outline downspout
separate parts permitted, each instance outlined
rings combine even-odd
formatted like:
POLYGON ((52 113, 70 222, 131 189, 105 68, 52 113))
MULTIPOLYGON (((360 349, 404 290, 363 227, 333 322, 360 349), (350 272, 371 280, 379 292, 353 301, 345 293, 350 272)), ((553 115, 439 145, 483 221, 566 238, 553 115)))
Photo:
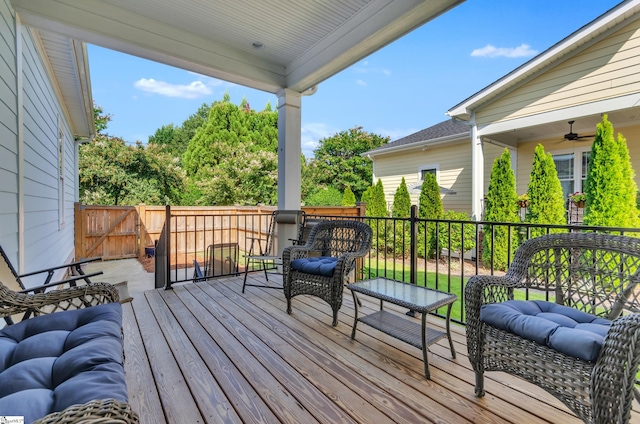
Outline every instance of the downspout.
POLYGON ((17 241, 18 247, 18 273, 24 273, 25 254, 24 229, 25 231, 24 215, 25 211, 24 190, 25 171, 24 148, 24 107, 23 66, 22 25, 19 17, 16 13, 15 18, 16 68, 16 109, 17 131, 17 185, 18 227, 17 241))

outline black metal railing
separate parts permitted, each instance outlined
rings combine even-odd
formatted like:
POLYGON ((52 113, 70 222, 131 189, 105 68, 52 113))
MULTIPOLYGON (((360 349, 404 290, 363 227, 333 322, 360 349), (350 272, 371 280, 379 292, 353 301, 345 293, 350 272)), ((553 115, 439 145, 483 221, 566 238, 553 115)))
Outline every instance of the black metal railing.
MULTIPOLYGON (((551 225, 518 223, 500 223, 484 221, 434 220, 419 219, 415 205, 409 218, 334 216, 308 214, 306 219, 317 220, 355 219, 368 223, 374 231, 374 237, 370 253, 357 267, 356 279, 381 276, 456 294, 459 300, 453 305, 452 320, 459 323, 465 323, 464 288, 469 277, 478 274, 503 275, 520 243, 533 237, 554 232, 601 232, 621 234, 640 233, 639 228, 603 227, 592 227, 581 225, 551 225), (495 241, 500 238, 506 241, 506 246, 499 247, 495 241)), ((265 243, 271 214, 240 214, 172 215, 167 207, 167 223, 156 247, 156 287, 170 288, 175 283, 234 275, 244 271, 245 261, 252 240, 257 239, 265 243)), ((520 294, 527 299, 531 296, 529 291, 520 294)))
MULTIPOLYGON (((429 220, 417 218, 417 209, 414 205, 411 218, 356 217, 372 226, 374 234, 371 252, 364 261, 357 278, 369 278, 381 276, 456 294, 459 298, 452 308, 452 321, 464 324, 465 320, 464 301, 464 287, 469 277, 478 274, 502 275, 509 265, 518 246, 528 239, 544 234, 559 232, 594 232, 619 234, 640 233, 640 228, 604 227, 592 227, 581 225, 552 225, 519 223, 500 223, 485 221, 429 220), (506 240, 506 247, 503 247, 503 254, 496 254, 497 246, 496 240, 499 235, 506 240), (435 241, 430 246, 430 233, 435 241)), ((308 215, 308 218, 341 219, 354 219, 353 217, 344 217, 308 215)), ((526 291, 520 295, 529 300, 530 293, 526 291)), ((436 314, 444 316, 444 309, 436 314)))

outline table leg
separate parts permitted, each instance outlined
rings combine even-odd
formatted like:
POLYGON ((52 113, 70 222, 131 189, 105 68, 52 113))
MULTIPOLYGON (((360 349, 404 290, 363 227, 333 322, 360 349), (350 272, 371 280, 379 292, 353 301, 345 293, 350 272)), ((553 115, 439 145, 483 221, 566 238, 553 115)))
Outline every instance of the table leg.
POLYGON ((427 329, 426 322, 427 313, 422 311, 422 347, 423 359, 425 375, 426 379, 430 379, 430 375, 429 368, 427 352, 427 338, 426 333, 427 329))
POLYGON ((450 330, 450 317, 453 304, 453 302, 449 303, 447 312, 446 321, 446 331, 452 355, 452 358, 456 359, 456 354, 451 335, 450 330))
POLYGON ((352 330, 351 339, 355 339, 356 330, 358 319, 358 306, 359 300, 357 297, 356 292, 352 290, 352 294, 354 302, 354 322, 352 330))

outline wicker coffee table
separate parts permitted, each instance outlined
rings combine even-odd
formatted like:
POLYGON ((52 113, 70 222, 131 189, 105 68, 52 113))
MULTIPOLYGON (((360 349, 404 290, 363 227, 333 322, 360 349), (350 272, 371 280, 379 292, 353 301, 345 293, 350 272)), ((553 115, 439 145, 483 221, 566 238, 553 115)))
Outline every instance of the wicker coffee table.
POLYGON ((430 380, 427 353, 427 347, 441 339, 447 336, 453 359, 456 355, 450 332, 450 316, 452 305, 457 299, 457 295, 426 288, 385 278, 379 277, 347 285, 352 292, 355 308, 355 316, 351 338, 355 339, 357 323, 361 322, 422 350, 423 354, 425 377, 430 380), (358 318, 358 303, 357 293, 361 293, 375 298, 380 299, 380 311, 358 318), (427 313, 447 305, 446 326, 446 332, 427 328, 426 321, 427 313), (385 311, 382 304, 386 301, 422 313, 422 321, 421 325, 395 313, 385 311))

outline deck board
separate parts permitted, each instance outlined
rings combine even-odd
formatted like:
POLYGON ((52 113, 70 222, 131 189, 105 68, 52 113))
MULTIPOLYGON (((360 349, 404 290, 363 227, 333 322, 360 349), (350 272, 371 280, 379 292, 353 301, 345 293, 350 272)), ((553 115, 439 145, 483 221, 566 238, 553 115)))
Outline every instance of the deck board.
MULTIPOLYGON (((359 325, 355 341, 350 338, 355 311, 351 294, 346 289, 338 326, 331 327, 331 307, 315 297, 303 296, 294 297, 292 315, 285 314, 286 303, 282 291, 250 287, 242 294, 242 277, 234 277, 175 286, 173 290, 156 290, 143 293, 124 306, 125 364, 131 404, 140 414, 142 423, 286 422, 297 423, 330 422, 547 423, 571 424, 581 422, 558 401, 537 387, 505 373, 491 372, 485 375, 486 397, 477 399, 473 389, 475 378, 467 357, 463 326, 452 325, 456 357, 452 359, 447 340, 443 339, 429 348, 430 380, 423 378, 422 351, 365 325, 359 325)), ((360 314, 368 314, 380 308, 378 302, 361 295, 360 314)), ((429 323, 442 329, 445 321, 430 315, 429 323)), ((263 283, 263 275, 257 273, 249 275, 258 285, 263 283)), ((384 305, 400 314, 407 311, 393 305, 384 305)), ((635 411, 631 422, 640 421, 635 411)), ((270 276, 277 283, 279 276, 270 276)))

